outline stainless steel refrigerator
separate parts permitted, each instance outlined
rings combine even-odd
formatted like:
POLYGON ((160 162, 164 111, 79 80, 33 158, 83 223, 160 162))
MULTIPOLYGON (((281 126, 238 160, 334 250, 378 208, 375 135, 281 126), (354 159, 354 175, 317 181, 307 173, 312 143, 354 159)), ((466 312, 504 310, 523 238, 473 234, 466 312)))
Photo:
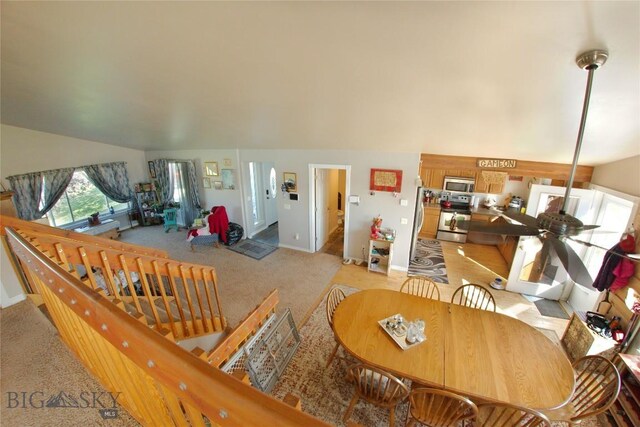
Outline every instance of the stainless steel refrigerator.
POLYGON ((410 255, 409 260, 410 262, 414 260, 417 243, 419 237, 419 233, 422 227, 424 220, 424 208, 423 204, 425 187, 418 187, 416 194, 415 209, 414 215, 413 228, 410 251, 410 255))

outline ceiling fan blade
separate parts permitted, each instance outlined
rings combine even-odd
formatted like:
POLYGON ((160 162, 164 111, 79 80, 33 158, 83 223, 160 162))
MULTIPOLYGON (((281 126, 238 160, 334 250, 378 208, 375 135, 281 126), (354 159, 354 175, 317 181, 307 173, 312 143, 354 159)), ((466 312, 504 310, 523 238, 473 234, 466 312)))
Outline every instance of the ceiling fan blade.
POLYGON ((485 221, 458 221, 457 226, 461 229, 471 232, 498 234, 521 236, 537 236, 540 229, 521 225, 511 224, 506 224, 502 223, 498 224, 485 221))
POLYGON ((530 227, 534 227, 538 228, 538 222, 536 218, 531 216, 519 213, 519 212, 507 210, 508 211, 503 212, 503 215, 520 223, 530 227))
POLYGON ((548 236, 546 240, 550 243, 568 274, 573 281, 583 286, 589 287, 593 285, 593 280, 580 257, 577 254, 569 245, 553 236, 548 236))
POLYGON ((604 251, 613 253, 617 256, 628 259, 634 262, 640 262, 640 253, 618 253, 604 247, 585 241, 573 238, 574 237, 567 237, 571 240, 584 245, 588 247, 592 247, 597 248, 604 251))
POLYGON ((601 227, 598 225, 585 225, 582 227, 582 231, 586 231, 598 228, 601 227))

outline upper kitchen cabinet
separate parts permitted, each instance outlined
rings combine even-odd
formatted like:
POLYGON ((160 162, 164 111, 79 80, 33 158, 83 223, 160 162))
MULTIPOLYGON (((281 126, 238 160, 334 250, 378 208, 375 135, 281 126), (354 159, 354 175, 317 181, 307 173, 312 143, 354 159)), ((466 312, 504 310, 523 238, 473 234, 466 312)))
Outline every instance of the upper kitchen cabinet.
MULTIPOLYGON (((515 160, 515 167, 499 167, 502 160, 497 159, 497 167, 486 168, 478 166, 478 160, 487 160, 474 157, 450 156, 428 154, 421 154, 421 175, 424 187, 441 189, 443 186, 444 176, 475 177, 476 181, 475 192, 480 193, 500 194, 504 192, 504 184, 486 184, 482 178, 482 171, 488 171, 504 172, 509 175, 534 177, 565 181, 569 177, 571 165, 554 163, 515 160)), ((573 183, 590 183, 594 167, 579 165, 576 170, 573 183)), ((510 161, 508 166, 513 166, 514 162, 510 161)))
POLYGON ((428 169, 423 167, 421 170, 421 177, 424 187, 428 188, 439 189, 443 188, 445 172, 447 172, 443 169, 428 169))
POLYGON ((504 190, 504 183, 498 184, 488 184, 484 181, 480 172, 478 172, 476 176, 475 191, 477 193, 502 194, 504 190))

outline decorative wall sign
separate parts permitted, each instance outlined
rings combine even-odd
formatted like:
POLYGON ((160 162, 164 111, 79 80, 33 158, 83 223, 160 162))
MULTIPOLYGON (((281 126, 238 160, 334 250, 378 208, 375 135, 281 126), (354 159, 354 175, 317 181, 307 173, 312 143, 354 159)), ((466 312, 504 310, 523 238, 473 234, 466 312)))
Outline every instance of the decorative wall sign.
POLYGON ((508 175, 506 172, 490 171, 482 171, 481 174, 482 178, 485 183, 490 185, 493 184, 497 184, 501 185, 505 183, 508 175))
POLYGON ((400 193, 402 184, 402 170, 373 169, 371 169, 370 182, 370 190, 377 191, 393 192, 400 193))
POLYGON ((230 159, 224 159, 223 161, 223 165, 225 168, 229 168, 232 167, 232 160, 230 159))
POLYGON ((477 159, 477 168, 490 168, 494 169, 498 168, 502 169, 509 168, 517 168, 517 160, 513 159, 477 159))
POLYGON ((222 190, 223 188, 223 182, 221 181, 214 181, 213 183, 215 191, 216 190, 222 190))
POLYGON ((211 187, 211 181, 209 177, 204 177, 203 180, 203 187, 206 189, 210 189, 211 187))

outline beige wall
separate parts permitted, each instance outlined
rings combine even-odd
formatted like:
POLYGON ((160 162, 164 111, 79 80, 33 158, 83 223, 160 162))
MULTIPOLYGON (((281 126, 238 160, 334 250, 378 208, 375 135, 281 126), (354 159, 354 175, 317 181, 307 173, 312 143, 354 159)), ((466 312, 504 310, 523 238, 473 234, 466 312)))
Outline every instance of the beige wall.
POLYGON ((119 161, 127 161, 127 169, 131 183, 143 180, 148 180, 148 174, 144 151, 127 148, 86 140, 5 125, 0 126, 0 172, 3 185, 8 188, 7 176, 24 173, 68 167, 76 167, 91 164, 119 161))
POLYGON ((595 167, 594 170, 591 183, 605 187, 635 196, 640 196, 640 155, 595 167))
MULTIPOLYGON (((76 167, 89 164, 104 163, 114 161, 125 161, 131 183, 143 180, 148 180, 147 165, 143 151, 42 132, 5 125, 0 125, 0 179, 5 188, 10 188, 6 177, 17 174, 68 167, 76 167)), ((23 299, 23 293, 17 278, 9 264, 4 248, 0 246, 1 291, 2 307, 10 305, 23 299)), ((125 225, 125 221, 121 220, 121 224, 125 225)))

